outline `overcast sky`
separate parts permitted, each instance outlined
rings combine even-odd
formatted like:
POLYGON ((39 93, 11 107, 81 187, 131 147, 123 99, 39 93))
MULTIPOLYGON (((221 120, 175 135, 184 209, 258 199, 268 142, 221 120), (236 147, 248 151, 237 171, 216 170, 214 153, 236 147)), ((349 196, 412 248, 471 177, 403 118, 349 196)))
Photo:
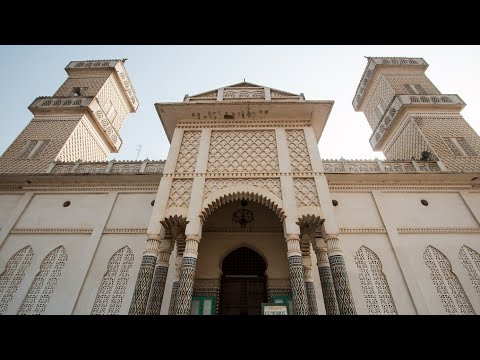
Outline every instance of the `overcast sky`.
POLYGON ((361 76, 367 63, 365 56, 388 56, 423 57, 429 65, 426 74, 442 93, 459 95, 468 105, 461 113, 476 132, 480 134, 480 46, 227 46, 0 46, 0 107, 2 111, 0 118, 0 153, 4 152, 31 119, 32 115, 27 108, 37 96, 51 96, 65 80, 67 75, 63 68, 72 60, 108 59, 127 58, 126 67, 140 103, 137 113, 129 115, 121 133, 123 144, 118 154, 111 154, 109 159, 136 160, 138 144, 143 146, 137 159, 166 159, 169 144, 154 107, 155 102, 182 102, 185 94, 192 95, 243 81, 249 82, 295 93, 304 93, 306 100, 335 100, 333 108, 319 144, 321 156, 325 159, 343 158, 348 159, 363 159, 384 158, 381 153, 372 151, 368 140, 371 135, 371 129, 362 113, 356 113, 352 106, 352 100, 361 76))

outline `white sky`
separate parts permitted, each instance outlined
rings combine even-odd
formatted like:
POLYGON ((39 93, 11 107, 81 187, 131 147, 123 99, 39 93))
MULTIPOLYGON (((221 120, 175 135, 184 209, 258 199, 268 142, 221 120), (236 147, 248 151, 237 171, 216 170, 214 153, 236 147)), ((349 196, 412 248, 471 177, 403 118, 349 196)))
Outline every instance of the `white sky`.
POLYGON ((461 113, 476 132, 480 134, 480 46, 255 46, 0 46, 0 107, 2 111, 0 118, 0 154, 4 151, 31 120, 32 115, 27 108, 37 96, 51 96, 67 78, 64 68, 71 60, 127 58, 126 66, 140 103, 137 113, 129 115, 125 125, 120 133, 124 143, 119 153, 110 155, 110 159, 133 160, 137 158, 137 145, 143 145, 138 159, 166 159, 169 144, 154 108, 154 102, 181 102, 187 93, 192 95, 246 80, 250 82, 294 93, 304 93, 307 100, 335 100, 333 108, 319 144, 321 156, 325 159, 343 158, 348 159, 363 159, 384 158, 382 154, 372 151, 368 140, 371 135, 371 130, 363 114, 354 111, 351 103, 361 76, 367 63, 365 56, 389 56, 422 57, 430 64, 426 74, 440 91, 446 94, 457 94, 468 104, 461 113))

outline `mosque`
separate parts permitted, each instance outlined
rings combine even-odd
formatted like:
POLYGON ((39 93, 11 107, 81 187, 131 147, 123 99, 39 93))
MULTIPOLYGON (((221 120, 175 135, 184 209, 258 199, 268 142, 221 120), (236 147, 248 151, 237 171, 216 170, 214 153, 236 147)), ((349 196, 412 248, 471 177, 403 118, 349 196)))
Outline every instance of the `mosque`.
POLYGON ((374 151, 382 151, 387 160, 322 160, 318 145, 334 102, 329 100, 307 100, 304 95, 244 82, 185 97, 182 102, 154 104, 170 144, 166 161, 107 161, 109 154, 118 152, 123 142, 119 134, 128 114, 137 111, 139 102, 122 60, 71 61, 65 68, 68 78, 52 96, 36 98, 29 107, 33 118, 0 158, 0 314, 260 315, 264 304, 280 304, 292 315, 417 314, 480 314, 480 138, 460 113, 465 104, 458 95, 441 93, 425 74, 428 65, 423 58, 369 57, 353 100, 353 110, 363 112, 373 132, 369 140, 374 151))

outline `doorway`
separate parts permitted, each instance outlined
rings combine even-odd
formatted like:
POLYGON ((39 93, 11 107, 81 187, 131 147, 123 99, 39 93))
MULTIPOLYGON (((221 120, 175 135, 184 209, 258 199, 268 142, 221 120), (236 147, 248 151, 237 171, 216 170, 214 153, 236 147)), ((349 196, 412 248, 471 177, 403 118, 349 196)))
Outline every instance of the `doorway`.
POLYGON ((267 302, 266 280, 265 276, 266 264, 263 258, 255 251, 246 247, 242 247, 233 251, 223 260, 222 267, 223 274, 221 283, 220 312, 221 315, 261 315, 261 302, 267 302))

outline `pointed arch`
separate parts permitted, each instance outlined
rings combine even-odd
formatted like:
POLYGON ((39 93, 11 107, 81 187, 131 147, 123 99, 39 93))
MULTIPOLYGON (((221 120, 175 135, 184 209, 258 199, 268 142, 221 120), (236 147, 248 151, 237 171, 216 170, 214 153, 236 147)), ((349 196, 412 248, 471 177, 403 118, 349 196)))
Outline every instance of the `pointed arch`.
POLYGON ((480 254, 466 245, 463 245, 460 251, 459 256, 462 263, 466 269, 469 277, 478 295, 480 295, 480 254))
POLYGON ((433 246, 429 245, 426 249, 423 255, 425 263, 431 272, 430 275, 439 296, 445 309, 448 314, 475 314, 474 310, 457 276, 452 270, 451 264, 447 257, 440 251, 433 246))
POLYGON ((58 246, 45 257, 40 266, 40 270, 37 274, 27 294, 24 299, 18 312, 18 314, 40 314, 44 313, 61 275, 63 269, 68 258, 66 250, 63 246, 58 246))
POLYGON ((0 276, 0 315, 7 311, 8 306, 24 277, 26 269, 29 267, 34 254, 30 245, 28 245, 15 253, 15 254, 11 256, 7 263, 4 271, 0 276))
POLYGON ((104 276, 100 285, 91 314, 96 315, 105 315, 109 314, 114 315, 119 314, 125 293, 130 274, 130 270, 133 265, 134 257, 132 250, 128 246, 124 246, 113 254, 108 263, 107 267, 107 271, 104 276))
POLYGON ((359 270, 359 276, 364 295, 367 305, 368 313, 371 315, 396 315, 397 313, 396 307, 385 275, 382 271, 382 264, 380 259, 375 252, 365 246, 361 246, 355 256, 355 262, 359 270))

